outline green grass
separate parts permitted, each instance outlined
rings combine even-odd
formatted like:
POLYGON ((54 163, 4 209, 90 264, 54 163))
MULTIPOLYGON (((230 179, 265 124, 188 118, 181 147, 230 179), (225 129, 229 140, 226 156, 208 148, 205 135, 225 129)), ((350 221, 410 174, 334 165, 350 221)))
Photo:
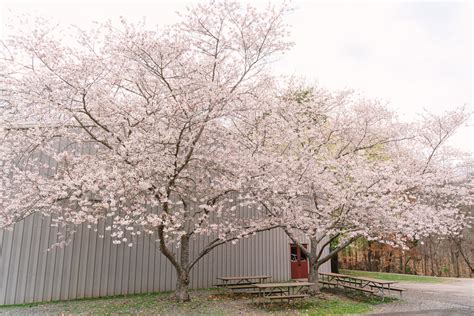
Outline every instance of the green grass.
POLYGON ((259 308, 269 313, 293 313, 307 315, 335 315, 358 314, 369 312, 372 308, 371 304, 363 302, 354 302, 349 300, 331 299, 312 298, 297 302, 290 305, 285 303, 272 303, 264 306, 260 304, 259 308))
POLYGON ((201 293, 209 290, 202 291, 193 291, 193 299, 191 302, 179 303, 171 299, 172 293, 168 292, 114 296, 101 298, 81 299, 66 301, 57 301, 45 303, 34 303, 18 305, 12 305, 0 306, 0 313, 5 312, 9 312, 21 314, 39 313, 52 314, 85 314, 83 313, 98 315, 123 314, 155 313, 166 314, 180 314, 184 315, 193 313, 196 310, 219 312, 219 308, 210 308, 213 303, 213 298, 201 295, 201 293))
POLYGON ((160 295, 166 295, 171 292, 158 292, 154 293, 140 294, 120 295, 116 295, 104 297, 86 298, 82 298, 70 300, 61 300, 63 301, 55 300, 47 302, 37 302, 20 304, 16 304, 0 305, 0 312, 3 308, 20 307, 40 307, 48 305, 52 306, 56 304, 74 304, 83 302, 86 303, 91 303, 97 300, 108 300, 128 298, 133 298, 137 297, 144 296, 156 295, 157 297, 160 295))
POLYGON ((377 272, 371 272, 355 270, 348 270, 342 269, 339 271, 343 274, 346 274, 356 276, 373 278, 382 280, 393 281, 409 282, 428 283, 440 283, 444 281, 443 278, 427 276, 423 276, 402 274, 391 273, 377 272))
POLYGON ((321 296, 295 301, 291 304, 284 302, 270 302, 260 299, 253 299, 247 295, 230 295, 211 289, 191 291, 192 301, 183 303, 179 303, 171 299, 172 292, 167 292, 100 298, 18 305, 0 306, 0 313, 19 314, 49 314, 53 315, 64 314, 70 315, 85 314, 101 315, 134 314, 187 315, 239 315, 243 314, 260 315, 270 314, 275 315, 316 315, 359 314, 371 311, 374 305, 383 303, 379 298, 369 298, 363 295, 351 294, 347 296, 330 290, 322 292, 321 296))
POLYGON ((293 313, 297 315, 350 315, 367 313, 371 311, 375 305, 392 302, 396 300, 392 298, 386 298, 383 303, 378 297, 369 297, 359 292, 351 291, 347 292, 343 292, 343 295, 336 295, 337 293, 341 294, 341 290, 325 289, 320 296, 316 297, 308 298, 304 300, 296 301, 293 304, 289 305, 285 303, 273 303, 269 304, 265 303, 258 303, 260 309, 272 314, 277 313, 289 314, 293 313))

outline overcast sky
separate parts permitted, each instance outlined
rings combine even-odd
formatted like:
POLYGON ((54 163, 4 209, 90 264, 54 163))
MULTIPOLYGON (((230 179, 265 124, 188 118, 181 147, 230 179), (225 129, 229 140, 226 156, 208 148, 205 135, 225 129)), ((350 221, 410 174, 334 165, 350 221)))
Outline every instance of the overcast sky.
MULTIPOLYGON (((309 81, 318 81, 321 85, 331 88, 354 88, 369 97, 385 100, 405 118, 410 119, 425 109, 438 113, 467 103, 472 113, 473 69, 473 27, 472 23, 473 7, 470 2, 388 1, 291 1, 295 10, 288 15, 287 21, 292 27, 292 39, 297 45, 274 65, 275 71, 289 75, 302 75, 309 81)), ((5 22, 16 14, 29 13, 39 14, 50 17, 64 24, 73 24, 88 28, 92 21, 116 20, 120 15, 132 20, 141 20, 144 16, 148 24, 163 25, 179 21, 175 12, 183 9, 191 1, 123 1, 103 0, 75 2, 71 1, 10 1, 0 0, 0 37, 5 31, 5 22)), ((474 131, 472 118, 453 139, 452 145, 474 153, 473 137, 474 131)), ((263 5, 268 1, 257 1, 263 5)))

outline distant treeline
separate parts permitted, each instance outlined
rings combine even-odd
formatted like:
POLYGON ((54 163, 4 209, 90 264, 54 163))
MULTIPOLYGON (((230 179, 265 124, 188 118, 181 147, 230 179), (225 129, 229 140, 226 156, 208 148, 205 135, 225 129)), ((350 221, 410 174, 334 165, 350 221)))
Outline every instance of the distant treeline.
POLYGON ((464 231, 463 236, 451 236, 447 238, 441 239, 434 236, 408 244, 410 250, 404 250, 398 247, 394 247, 384 244, 361 239, 349 247, 339 254, 338 263, 339 268, 372 271, 387 272, 435 276, 458 277, 473 277, 474 273, 474 228, 469 228, 464 231))

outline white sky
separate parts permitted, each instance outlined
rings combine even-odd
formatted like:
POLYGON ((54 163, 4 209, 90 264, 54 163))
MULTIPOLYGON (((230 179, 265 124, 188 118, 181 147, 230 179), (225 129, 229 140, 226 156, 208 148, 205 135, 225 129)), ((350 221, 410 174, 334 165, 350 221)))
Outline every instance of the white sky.
MULTIPOLYGON (((286 19, 292 27, 292 39, 296 44, 292 51, 283 56, 274 66, 277 72, 289 75, 303 75, 309 82, 318 81, 321 85, 331 88, 354 88, 369 97, 385 100, 405 118, 412 118, 425 109, 438 113, 465 104, 473 111, 473 60, 473 5, 469 2, 444 1, 440 2, 420 1, 295 1, 291 3, 295 9, 286 19)), ((108 0, 86 1, 17 1, 0 0, 0 38, 5 31, 5 22, 17 14, 32 13, 50 17, 62 23, 88 27, 92 21, 115 20, 120 16, 133 20, 141 20, 144 16, 148 24, 164 25, 178 21, 176 13, 192 1, 118 1, 108 0)), ((467 151, 474 152, 474 121, 472 118, 454 137, 451 144, 467 151)), ((268 1, 256 1, 265 5, 268 1)))

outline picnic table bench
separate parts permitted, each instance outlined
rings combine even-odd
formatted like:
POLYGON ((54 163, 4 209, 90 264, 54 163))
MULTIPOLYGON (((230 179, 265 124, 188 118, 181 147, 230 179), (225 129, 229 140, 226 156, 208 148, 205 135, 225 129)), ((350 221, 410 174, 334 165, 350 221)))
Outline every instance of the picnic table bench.
POLYGON ((384 294, 384 290, 387 290, 389 295, 392 291, 399 292, 401 298, 402 294, 405 289, 398 287, 392 285, 399 283, 395 281, 388 281, 376 279, 361 277, 354 277, 354 279, 359 280, 363 282, 368 282, 368 286, 374 289, 374 290, 378 290, 382 295, 384 294))
POLYGON ((289 303, 292 299, 304 298, 309 296, 300 292, 305 288, 307 288, 315 283, 303 282, 287 282, 285 283, 267 283, 255 284, 255 287, 259 289, 261 297, 266 298, 272 300, 288 300, 289 303))
POLYGON ((344 288, 356 290, 372 294, 377 294, 381 295, 383 302, 385 295, 385 290, 388 290, 388 295, 393 291, 398 291, 401 297, 404 289, 394 287, 391 285, 399 282, 393 281, 388 281, 369 278, 361 277, 357 277, 348 275, 333 273, 318 273, 322 277, 320 282, 324 285, 337 287, 339 286, 344 288))

